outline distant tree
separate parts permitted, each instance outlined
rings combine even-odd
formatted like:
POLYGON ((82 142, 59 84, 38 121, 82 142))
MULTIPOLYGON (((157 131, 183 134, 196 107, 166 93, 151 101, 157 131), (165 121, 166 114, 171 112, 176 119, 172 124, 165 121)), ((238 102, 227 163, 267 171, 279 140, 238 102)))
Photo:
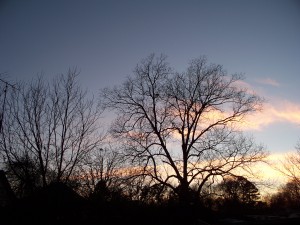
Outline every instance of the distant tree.
POLYGON ((258 188, 251 182, 244 177, 240 176, 236 176, 238 177, 228 177, 223 180, 217 187, 218 191, 218 193, 223 201, 224 206, 225 205, 246 206, 255 206, 258 201, 260 198, 260 194, 258 188))
POLYGON ((81 177, 81 188, 80 192, 85 196, 100 195, 105 195, 104 191, 105 192, 112 192, 119 191, 123 183, 122 176, 122 171, 124 168, 124 161, 118 152, 113 150, 111 146, 106 148, 99 148, 92 151, 86 159, 81 168, 78 175, 81 177))
POLYGON ((103 89, 100 96, 102 104, 107 109, 116 110, 118 116, 112 126, 112 132, 118 140, 123 142, 125 156, 130 159, 134 167, 142 168, 141 175, 173 190, 179 197, 181 202, 187 202, 191 200, 191 186, 195 185, 198 196, 204 185, 214 181, 215 177, 233 174, 237 168, 248 170, 250 165, 263 160, 266 155, 262 146, 256 145, 253 140, 242 135, 237 126, 247 115, 257 111, 261 108, 262 99, 247 90, 238 86, 241 76, 237 75, 228 75, 221 65, 208 64, 205 56, 192 60, 185 73, 176 73, 168 66, 165 56, 156 57, 152 54, 138 64, 134 71, 134 75, 129 77, 123 84, 117 87, 103 89))
POLYGON ((21 197, 27 196, 33 193, 40 185, 41 187, 41 180, 42 180, 40 175, 36 164, 32 159, 27 156, 29 155, 24 155, 19 157, 17 161, 11 161, 10 164, 7 164, 5 169, 6 169, 8 177, 9 177, 10 183, 16 195, 16 196, 21 197))
POLYGON ((45 82, 41 76, 29 84, 19 84, 18 91, 13 92, 7 99, 6 116, 3 121, 3 131, 0 137, 0 152, 7 167, 21 181, 28 176, 20 177, 30 172, 32 176, 33 171, 27 171, 26 163, 30 163, 30 168, 34 168, 34 178, 37 173, 39 180, 38 185, 45 186, 52 181, 63 182, 67 182, 72 180, 76 171, 83 162, 88 153, 98 147, 102 137, 98 134, 99 128, 98 120, 101 112, 95 107, 93 100, 87 98, 87 93, 81 90, 77 82, 78 75, 76 71, 69 70, 68 74, 59 76, 51 83, 45 82))
MULTIPOLYGON (((1 207, 11 206, 14 204, 15 200, 15 194, 14 194, 8 181, 5 172, 2 170, 0 170, 0 205, 2 213, 6 213, 4 209, 1 207)), ((1 222, 3 223, 5 217, 4 215, 4 219, 2 215, 4 214, 0 214, 1 216, 1 222)))
POLYGON ((157 184, 148 185, 144 185, 141 191, 139 200, 146 203, 150 204, 156 203, 154 204, 164 203, 168 198, 169 192, 170 190, 165 186, 161 184, 157 183, 157 184))
POLYGON ((148 180, 146 176, 140 175, 144 172, 139 168, 132 168, 129 166, 124 172, 122 176, 123 176, 122 183, 122 191, 124 195, 128 199, 135 201, 142 201, 147 202, 148 194, 151 188, 151 181, 148 180))
POLYGON ((274 167, 278 170, 285 176, 294 183, 297 182, 299 186, 300 184, 300 139, 296 146, 296 151, 297 152, 288 154, 282 162, 281 160, 281 164, 280 166, 276 166, 274 167))
POLYGON ((300 209, 300 200, 299 202, 300 196, 300 185, 298 181, 296 180, 291 180, 284 185, 279 188, 278 192, 271 196, 270 203, 271 207, 276 209, 280 209, 295 208, 300 209))

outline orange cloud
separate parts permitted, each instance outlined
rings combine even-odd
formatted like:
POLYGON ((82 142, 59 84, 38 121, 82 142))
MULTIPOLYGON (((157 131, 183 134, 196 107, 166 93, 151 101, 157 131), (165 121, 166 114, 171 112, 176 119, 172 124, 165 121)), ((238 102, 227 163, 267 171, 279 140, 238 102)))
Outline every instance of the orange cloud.
POLYGON ((262 112, 257 113, 250 116, 246 119, 247 121, 241 124, 241 128, 247 130, 259 130, 266 126, 267 126, 273 123, 281 122, 285 122, 297 124, 300 124, 300 105, 298 104, 287 101, 278 101, 277 105, 276 106, 269 103, 265 104, 262 112))
MULTIPOLYGON (((264 104, 263 111, 248 116, 239 126, 243 130, 260 130, 265 127, 269 125, 274 123, 285 122, 295 124, 300 124, 300 104, 280 99, 273 99, 272 97, 272 102, 264 104)), ((281 85, 275 80, 270 78, 264 78, 255 80, 259 83, 265 84, 277 87, 281 85)), ((244 88, 250 92, 250 90, 256 90, 253 86, 248 83, 244 81, 237 81, 237 86, 244 88)))

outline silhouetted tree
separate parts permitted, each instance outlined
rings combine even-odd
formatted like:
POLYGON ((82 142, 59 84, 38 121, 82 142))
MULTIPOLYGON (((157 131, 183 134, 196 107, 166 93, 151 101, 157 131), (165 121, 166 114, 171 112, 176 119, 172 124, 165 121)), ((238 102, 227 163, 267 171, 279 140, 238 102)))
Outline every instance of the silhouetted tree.
POLYGON ((20 178, 20 181, 27 178, 28 168, 34 168, 34 173, 39 177, 39 181, 36 185, 47 186, 51 181, 66 182, 75 179, 74 175, 84 161, 89 152, 97 148, 101 138, 98 132, 99 125, 98 120, 100 112, 95 106, 93 100, 87 99, 87 93, 81 90, 77 82, 78 75, 76 71, 69 70, 67 74, 59 76, 51 83, 45 82, 41 76, 28 85, 24 84, 19 85, 19 91, 11 93, 7 102, 8 106, 6 116, 3 121, 3 132, 1 133, 0 150, 9 171, 13 172, 15 176, 20 178), (23 166, 27 163, 30 163, 30 167, 23 166), (22 175, 26 176, 21 178, 22 175))
POLYGON ((122 175, 122 183, 120 187, 122 187, 122 191, 124 195, 127 198, 134 201, 138 201, 142 200, 143 193, 147 188, 147 187, 151 186, 151 181, 147 180, 147 177, 142 175, 142 170, 139 168, 133 168, 129 166, 125 169, 125 170, 122 175))
POLYGON ((234 173, 235 169, 249 168, 250 164, 263 160, 266 155, 262 147, 255 144, 253 140, 242 135, 236 127, 247 115, 260 109, 262 101, 259 97, 247 90, 238 86, 241 76, 237 75, 228 75, 221 65, 208 64, 205 56, 192 60, 185 73, 176 73, 168 66, 165 56, 155 57, 153 53, 136 66, 133 76, 128 77, 122 85, 111 89, 107 88, 101 91, 101 102, 105 108, 116 110, 118 116, 112 127, 112 132, 119 141, 124 140, 124 153, 131 161, 134 166, 142 168, 142 175, 147 176, 155 182, 170 188, 179 195, 181 201, 188 201, 192 198, 189 194, 191 185, 197 185, 196 191, 199 195, 204 185, 210 182, 217 176, 223 176, 234 173))
POLYGON ((279 166, 276 165, 275 168, 278 170, 290 180, 292 180, 294 184, 295 182, 299 184, 297 185, 300 185, 300 139, 298 143, 296 146, 296 151, 297 152, 288 154, 282 162, 281 160, 281 165, 279 166))
POLYGON ((99 194, 100 190, 108 189, 111 192, 119 191, 121 188, 123 182, 122 177, 122 171, 124 168, 124 161, 118 152, 112 149, 113 147, 109 146, 111 147, 95 149, 94 151, 90 152, 89 157, 87 157, 78 174, 81 178, 81 188, 80 192, 84 195, 89 196, 96 193, 99 194), (100 188, 104 186, 106 188, 100 188))
POLYGON ((280 188, 277 193, 271 196, 270 204, 272 208, 279 209, 295 208, 300 209, 300 200, 299 202, 300 196, 300 186, 297 180, 291 180, 281 187, 280 188))
POLYGON ((6 168, 10 183, 16 195, 16 196, 21 197, 27 196, 31 194, 35 191, 37 190, 37 188, 41 186, 42 178, 37 167, 36 163, 32 159, 27 156, 29 155, 23 155, 25 156, 20 156, 17 161, 11 161, 10 164, 7 164, 6 168))
POLYGON ((168 199, 169 193, 170 190, 165 186, 161 184, 157 183, 159 184, 155 184, 149 185, 151 184, 145 185, 144 185, 141 191, 140 197, 140 201, 150 204, 158 204, 163 203, 168 199))
MULTIPOLYGON (((0 207, 12 206, 15 202, 15 196, 7 179, 5 172, 2 170, 0 170, 0 207)), ((3 217, 1 217, 1 220, 3 220, 3 217)), ((2 210, 1 210, 2 212, 4 211, 2 210)), ((1 213, 0 215, 2 215, 1 213)))
POLYGON ((258 188, 251 182, 244 177, 240 176, 236 176, 238 177, 228 177, 223 180, 217 187, 218 191, 218 193, 221 197, 223 206, 239 207, 244 206, 252 207, 255 206, 260 198, 260 194, 258 188))

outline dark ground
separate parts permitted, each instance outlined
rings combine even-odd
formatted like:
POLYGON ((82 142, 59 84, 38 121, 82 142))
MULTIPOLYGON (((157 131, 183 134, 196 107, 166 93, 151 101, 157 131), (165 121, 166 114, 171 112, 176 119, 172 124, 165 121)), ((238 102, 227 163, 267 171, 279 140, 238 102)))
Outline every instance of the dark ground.
POLYGON ((197 205, 183 207, 175 204, 159 205, 148 205, 124 199, 117 199, 112 202, 106 202, 99 200, 88 200, 83 198, 71 189, 58 184, 47 187, 46 189, 37 192, 31 196, 14 202, 8 206, 0 208, 0 225, 20 225, 24 224, 37 225, 60 225, 58 224, 69 225, 83 224, 94 225, 119 224, 126 225, 206 225, 232 225, 236 224, 243 225, 300 225, 300 212, 295 211, 291 212, 272 212, 256 214, 240 215, 237 212, 230 215, 228 213, 222 214, 214 212, 197 205))

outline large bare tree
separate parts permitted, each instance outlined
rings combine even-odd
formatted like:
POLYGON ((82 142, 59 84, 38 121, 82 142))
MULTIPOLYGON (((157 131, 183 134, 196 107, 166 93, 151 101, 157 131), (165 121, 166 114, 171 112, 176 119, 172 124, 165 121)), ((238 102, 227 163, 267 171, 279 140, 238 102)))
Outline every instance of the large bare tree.
POLYGON ((89 152, 97 148, 101 138, 99 134, 99 117, 101 112, 96 107, 92 99, 87 99, 87 93, 81 89, 77 81, 78 73, 74 70, 69 70, 67 74, 56 77, 53 82, 47 82, 41 77, 34 80, 29 84, 20 84, 18 90, 14 92, 9 96, 6 116, 3 122, 3 131, 1 134, 1 153, 11 173, 20 178, 24 172, 22 169, 29 162, 34 164, 35 172, 39 177, 39 185, 44 186, 53 181, 61 181, 66 182, 74 179, 74 173, 84 161, 89 152))
POLYGON ((128 77, 123 84, 114 88, 103 89, 100 95, 103 106, 117 112, 117 117, 112 126, 112 131, 116 138, 124 141, 124 153, 131 161, 134 166, 143 168, 143 176, 147 176, 155 183, 159 183, 173 189, 182 201, 188 200, 191 186, 196 187, 196 191, 199 195, 203 187, 212 183, 216 177, 233 174, 242 169, 249 172, 251 164, 263 160, 266 155, 262 146, 256 145, 252 138, 245 137, 237 128, 247 115, 261 109, 262 99, 244 88, 239 87, 240 75, 228 75, 222 66, 208 63, 205 56, 192 60, 184 73, 173 72, 166 61, 166 57, 162 55, 158 57, 152 54, 137 65, 132 76, 128 77))

